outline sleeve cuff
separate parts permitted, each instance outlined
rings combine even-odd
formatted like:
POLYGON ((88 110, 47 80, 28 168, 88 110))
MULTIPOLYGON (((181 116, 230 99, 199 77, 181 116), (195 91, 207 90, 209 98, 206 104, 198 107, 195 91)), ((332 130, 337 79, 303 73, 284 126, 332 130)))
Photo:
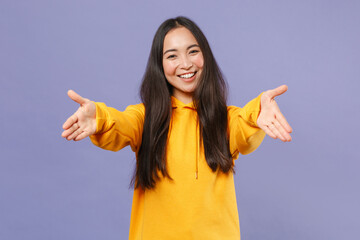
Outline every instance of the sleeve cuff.
POLYGON ((106 110, 106 106, 107 107, 104 103, 98 102, 94 102, 96 106, 96 130, 95 134, 99 134, 103 133, 107 131, 107 126, 108 126, 107 122, 108 118, 108 114, 106 110))
POLYGON ((261 97, 263 93, 261 93, 255 98, 246 104, 240 111, 240 115, 244 117, 243 118, 248 120, 249 123, 253 126, 258 127, 257 122, 257 120, 261 110, 261 97))

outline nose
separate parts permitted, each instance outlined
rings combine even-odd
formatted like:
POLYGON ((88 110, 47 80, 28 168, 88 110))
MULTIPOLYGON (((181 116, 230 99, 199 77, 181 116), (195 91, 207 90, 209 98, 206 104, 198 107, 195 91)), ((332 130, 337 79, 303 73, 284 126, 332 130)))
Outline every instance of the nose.
POLYGON ((193 65, 192 62, 188 56, 183 56, 181 60, 181 68, 184 69, 190 69, 192 66, 193 65))

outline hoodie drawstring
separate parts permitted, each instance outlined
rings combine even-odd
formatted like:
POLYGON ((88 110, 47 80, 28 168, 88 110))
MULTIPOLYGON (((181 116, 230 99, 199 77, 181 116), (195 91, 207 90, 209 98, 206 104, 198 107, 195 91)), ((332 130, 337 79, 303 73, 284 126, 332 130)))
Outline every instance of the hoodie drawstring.
POLYGON ((200 152, 200 146, 199 129, 199 123, 197 118, 196 129, 196 166, 195 179, 198 179, 199 164, 200 152))

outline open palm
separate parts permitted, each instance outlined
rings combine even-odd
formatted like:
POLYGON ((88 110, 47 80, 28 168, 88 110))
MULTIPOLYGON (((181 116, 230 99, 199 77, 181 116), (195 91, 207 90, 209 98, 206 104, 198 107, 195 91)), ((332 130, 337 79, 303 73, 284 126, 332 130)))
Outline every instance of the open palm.
POLYGON ((80 106, 76 112, 66 120, 63 126, 64 132, 63 130, 62 136, 68 140, 74 140, 76 141, 81 140, 95 133, 96 131, 96 107, 94 103, 88 99, 82 97, 78 94, 72 90, 68 90, 68 96, 74 101, 80 104, 80 106))
POLYGON ((291 127, 281 112, 274 98, 286 92, 288 88, 285 84, 274 89, 266 91, 262 94, 261 99, 261 110, 257 122, 258 126, 265 131, 266 134, 275 139, 279 138, 281 140, 285 142, 293 140, 290 135, 292 131, 291 127))

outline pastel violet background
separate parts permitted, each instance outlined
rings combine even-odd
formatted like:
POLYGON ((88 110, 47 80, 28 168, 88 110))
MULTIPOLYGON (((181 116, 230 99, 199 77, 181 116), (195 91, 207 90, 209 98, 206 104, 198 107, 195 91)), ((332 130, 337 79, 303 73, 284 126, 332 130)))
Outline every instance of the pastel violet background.
POLYGON ((236 163, 236 187, 242 240, 359 239, 360 233, 359 153, 360 85, 360 0, 253 1, 143 1, 48 1, 0 0, 0 119, 2 128, 0 138, 0 240, 127 239, 129 226, 132 196, 129 184, 136 158, 129 148, 115 153, 92 146, 89 139, 79 142, 68 142, 60 137, 62 123, 79 107, 66 96, 67 89, 73 89, 91 100, 104 102, 123 111, 127 105, 139 103, 138 90, 145 68, 153 36, 158 26, 167 18, 184 15, 194 20, 203 30, 230 86, 229 104, 242 106, 263 91, 286 83, 290 90, 277 101, 294 130, 292 143, 284 143, 267 137, 259 149, 250 155, 240 157, 236 163))

